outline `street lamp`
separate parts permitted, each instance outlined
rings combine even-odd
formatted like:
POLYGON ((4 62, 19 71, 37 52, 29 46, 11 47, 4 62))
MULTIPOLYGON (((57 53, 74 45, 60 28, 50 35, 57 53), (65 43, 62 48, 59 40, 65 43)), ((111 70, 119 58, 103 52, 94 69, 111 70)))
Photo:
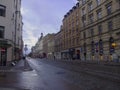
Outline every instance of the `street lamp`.
POLYGON ((117 45, 114 41, 112 44, 112 47, 116 47, 117 45))
POLYGON ((26 43, 24 48, 25 54, 25 58, 27 53, 28 47, 27 49, 27 45, 26 43))

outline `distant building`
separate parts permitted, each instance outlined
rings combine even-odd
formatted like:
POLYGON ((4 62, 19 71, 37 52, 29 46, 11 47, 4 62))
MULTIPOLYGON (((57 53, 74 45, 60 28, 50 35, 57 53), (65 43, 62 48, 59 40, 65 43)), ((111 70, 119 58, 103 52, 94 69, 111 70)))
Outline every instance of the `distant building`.
POLYGON ((0 0, 0 63, 6 65, 6 63, 12 60, 16 60, 20 59, 20 58, 22 54, 23 43, 22 34, 22 25, 23 27, 21 12, 20 13, 21 4, 21 0, 0 0))
POLYGON ((54 57, 54 48, 55 44, 54 46, 55 42, 54 44, 54 38, 55 34, 54 33, 52 34, 46 34, 48 35, 44 36, 43 41, 43 52, 46 57, 50 59, 53 59, 54 57))
POLYGON ((32 51, 33 57, 41 57, 39 58, 43 57, 43 33, 41 33, 41 35, 34 47, 32 47, 32 51))
POLYGON ((53 59, 54 55, 54 35, 56 34, 48 34, 45 36, 44 37, 42 33, 41 36, 38 40, 34 47, 32 47, 32 51, 33 57, 42 58, 46 58, 53 59))
POLYGON ((61 24, 60 31, 59 32, 55 34, 54 41, 55 39, 55 44, 54 49, 55 47, 54 52, 54 54, 56 59, 61 59, 62 57, 62 51, 61 53, 62 49, 62 40, 63 42, 62 37, 62 28, 63 28, 61 24))

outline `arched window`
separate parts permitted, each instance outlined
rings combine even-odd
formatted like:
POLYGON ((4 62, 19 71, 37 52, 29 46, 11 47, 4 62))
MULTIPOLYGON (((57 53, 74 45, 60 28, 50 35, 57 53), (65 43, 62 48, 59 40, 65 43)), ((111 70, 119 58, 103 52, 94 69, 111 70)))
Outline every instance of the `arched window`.
POLYGON ((112 45, 114 42, 114 38, 112 37, 110 37, 109 42, 109 50, 110 54, 114 53, 114 47, 112 45))
POLYGON ((99 41, 99 54, 102 55, 103 53, 103 42, 101 38, 99 41))
POLYGON ((95 52, 95 45, 93 40, 91 43, 91 50, 93 56, 95 52))

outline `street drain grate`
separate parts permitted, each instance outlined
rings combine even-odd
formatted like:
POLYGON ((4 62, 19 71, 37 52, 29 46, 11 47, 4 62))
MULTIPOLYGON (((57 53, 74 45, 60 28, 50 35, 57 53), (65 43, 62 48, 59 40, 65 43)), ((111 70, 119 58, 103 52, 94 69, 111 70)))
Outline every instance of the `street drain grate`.
POLYGON ((65 74, 65 72, 61 71, 62 72, 58 72, 55 74, 65 74))

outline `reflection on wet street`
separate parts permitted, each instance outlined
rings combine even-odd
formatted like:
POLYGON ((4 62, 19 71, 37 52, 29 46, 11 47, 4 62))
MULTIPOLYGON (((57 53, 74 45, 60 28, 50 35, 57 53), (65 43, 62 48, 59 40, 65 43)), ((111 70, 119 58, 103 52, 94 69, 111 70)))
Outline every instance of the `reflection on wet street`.
MULTIPOLYGON (((108 80, 108 81, 104 79, 92 76, 93 75, 88 75, 84 73, 77 72, 71 71, 67 69, 60 67, 56 67, 57 62, 53 64, 51 64, 46 60, 29 59, 28 62, 30 66, 31 66, 33 70, 31 71, 24 71, 22 72, 18 70, 19 71, 6 72, 6 77, 0 77, 0 87, 5 88, 5 87, 10 88, 15 88, 13 89, 7 89, 10 90, 119 90, 120 86, 119 87, 119 83, 113 82, 108 80)), ((5 90, 7 90, 6 88, 5 90)), ((61 65, 62 67, 62 64, 61 65)))
POLYGON ((21 74, 21 78, 22 77, 20 82, 22 82, 21 85, 26 86, 28 88, 35 90, 80 90, 80 87, 71 83, 70 83, 63 79, 60 75, 64 74, 66 72, 63 69, 59 68, 46 64, 42 63, 43 62, 34 61, 30 60, 29 62, 32 67, 34 70, 31 72, 24 72, 21 74))

